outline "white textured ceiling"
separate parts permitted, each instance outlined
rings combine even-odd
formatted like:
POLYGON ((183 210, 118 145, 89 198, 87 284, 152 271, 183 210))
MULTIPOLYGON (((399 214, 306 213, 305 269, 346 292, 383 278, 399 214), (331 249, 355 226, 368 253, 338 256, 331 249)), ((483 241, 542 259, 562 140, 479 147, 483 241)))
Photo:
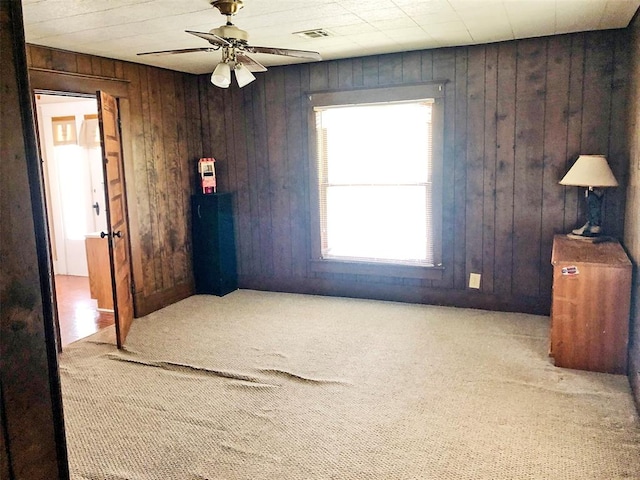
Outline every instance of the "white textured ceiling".
MULTIPOLYGON (((499 41, 591 30, 622 28, 627 26, 640 5, 640 0, 244 0, 244 7, 233 19, 234 24, 248 32, 250 45, 319 51, 324 60, 451 46, 488 43, 499 41), (320 28, 328 30, 332 35, 324 38, 311 39, 298 36, 293 32, 320 28)), ((225 18, 205 0, 22 0, 27 43, 147 64, 192 73, 210 72, 221 57, 219 52, 203 52, 164 56, 135 56, 139 52, 208 46, 208 42, 183 32, 189 30, 206 32, 225 23, 225 18)), ((294 63, 296 58, 264 55, 251 55, 266 66, 294 63)))

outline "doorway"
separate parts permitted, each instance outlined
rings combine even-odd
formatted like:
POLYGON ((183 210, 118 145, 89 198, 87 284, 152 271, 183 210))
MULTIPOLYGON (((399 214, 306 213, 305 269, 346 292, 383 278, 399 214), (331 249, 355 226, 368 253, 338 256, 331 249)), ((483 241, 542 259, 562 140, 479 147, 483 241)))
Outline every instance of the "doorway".
POLYGON ((99 136, 97 101, 95 97, 59 95, 36 93, 36 114, 41 152, 47 209, 47 220, 50 233, 59 331, 61 347, 92 334, 114 323, 113 303, 111 291, 104 291, 104 285, 111 286, 111 274, 108 263, 104 264, 97 260, 108 256, 105 243, 100 240, 100 232, 107 231, 106 208, 102 160, 103 156, 99 136))

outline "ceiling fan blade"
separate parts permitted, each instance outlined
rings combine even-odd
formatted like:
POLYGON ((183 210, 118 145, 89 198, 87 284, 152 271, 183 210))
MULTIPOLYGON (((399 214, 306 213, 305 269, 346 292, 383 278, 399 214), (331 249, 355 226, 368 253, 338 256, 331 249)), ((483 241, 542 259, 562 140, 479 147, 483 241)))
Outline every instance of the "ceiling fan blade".
POLYGON ((225 39, 217 35, 210 33, 206 33, 186 30, 186 33, 188 33, 204 39, 208 41, 213 44, 223 46, 231 46, 232 44, 225 39))
POLYGON ((266 47, 252 46, 246 45, 243 49, 248 52, 253 53, 260 53, 278 55, 295 57, 308 59, 313 60, 323 60, 318 52, 282 48, 266 47))
POLYGON ((262 72, 267 71, 267 68, 255 60, 246 55, 237 52, 236 56, 237 60, 243 64, 249 71, 254 72, 262 72))
POLYGON ((145 55, 162 55, 177 54, 197 52, 213 52, 217 50, 210 47, 199 47, 197 48, 192 48, 171 50, 159 51, 147 52, 137 53, 138 56, 145 55))

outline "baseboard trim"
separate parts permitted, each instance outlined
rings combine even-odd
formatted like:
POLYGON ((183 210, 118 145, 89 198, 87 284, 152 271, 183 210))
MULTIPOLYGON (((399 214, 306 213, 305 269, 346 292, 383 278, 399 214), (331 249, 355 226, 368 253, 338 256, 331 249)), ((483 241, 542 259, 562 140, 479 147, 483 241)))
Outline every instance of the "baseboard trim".
POLYGON ((638 358, 634 358, 633 352, 639 350, 631 348, 629 352, 628 377, 632 393, 638 413, 640 414, 640 358, 639 354, 634 356, 638 358))
POLYGON ((549 315, 551 301, 550 294, 546 297, 502 296, 475 291, 432 288, 428 289, 410 286, 389 284, 355 283, 337 280, 298 278, 276 278, 253 276, 239 276, 239 288, 269 291, 360 298, 379 300, 481 309, 486 310, 516 312, 543 315, 549 315))
POLYGON ((172 304, 190 296, 195 293, 195 289, 193 283, 184 283, 159 292, 155 292, 151 295, 145 296, 141 293, 134 294, 134 315, 136 318, 141 317, 172 304))

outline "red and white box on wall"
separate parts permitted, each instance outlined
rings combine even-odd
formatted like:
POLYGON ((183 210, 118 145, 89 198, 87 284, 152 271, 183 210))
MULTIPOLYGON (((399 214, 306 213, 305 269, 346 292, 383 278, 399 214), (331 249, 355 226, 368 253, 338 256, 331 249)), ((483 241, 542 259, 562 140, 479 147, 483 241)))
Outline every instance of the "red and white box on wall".
POLYGON ((198 171, 200 175, 202 192, 204 194, 212 194, 216 192, 216 183, 215 164, 215 160, 212 156, 208 158, 200 158, 198 165, 198 171))

